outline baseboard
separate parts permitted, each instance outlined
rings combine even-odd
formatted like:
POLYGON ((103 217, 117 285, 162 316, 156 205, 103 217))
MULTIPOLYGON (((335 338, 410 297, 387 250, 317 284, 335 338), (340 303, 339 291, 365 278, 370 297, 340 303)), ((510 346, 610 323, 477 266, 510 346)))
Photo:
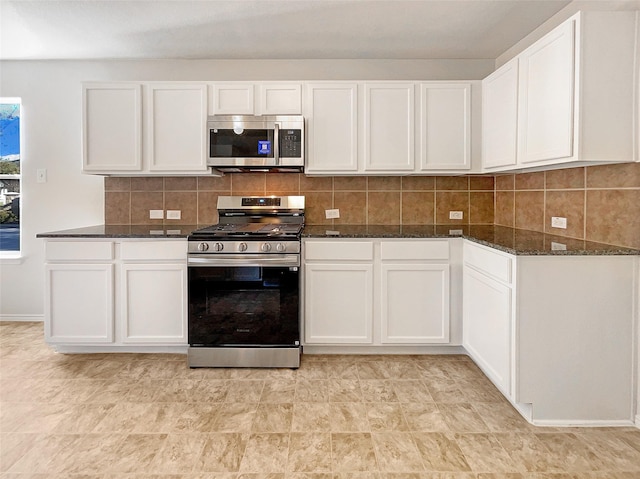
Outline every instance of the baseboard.
POLYGON ((0 314, 0 322, 44 322, 44 314, 0 314))
MULTIPOLYGON (((633 420, 580 420, 569 419, 565 420, 534 420, 530 423, 536 426, 547 427, 586 427, 584 428, 593 427, 625 427, 634 426, 633 420)), ((638 423, 636 417, 636 426, 638 423)))
POLYGON ((635 427, 639 429, 640 429, 640 414, 639 414, 635 416, 635 427))

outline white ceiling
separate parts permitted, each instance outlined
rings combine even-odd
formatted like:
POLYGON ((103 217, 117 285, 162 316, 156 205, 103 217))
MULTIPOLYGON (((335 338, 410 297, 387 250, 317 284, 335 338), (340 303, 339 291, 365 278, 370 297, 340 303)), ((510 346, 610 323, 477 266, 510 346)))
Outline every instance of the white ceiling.
POLYGON ((0 0, 0 59, 325 59, 494 59, 568 4, 571 0, 218 0, 58 1, 0 0))

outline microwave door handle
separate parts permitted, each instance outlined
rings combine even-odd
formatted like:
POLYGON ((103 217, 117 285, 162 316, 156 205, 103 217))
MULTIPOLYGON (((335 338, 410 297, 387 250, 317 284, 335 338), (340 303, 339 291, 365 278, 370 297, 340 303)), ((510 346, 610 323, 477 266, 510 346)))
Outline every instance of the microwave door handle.
POLYGON ((279 147, 279 127, 280 129, 279 123, 275 123, 274 126, 274 161, 276 166, 280 166, 279 147))

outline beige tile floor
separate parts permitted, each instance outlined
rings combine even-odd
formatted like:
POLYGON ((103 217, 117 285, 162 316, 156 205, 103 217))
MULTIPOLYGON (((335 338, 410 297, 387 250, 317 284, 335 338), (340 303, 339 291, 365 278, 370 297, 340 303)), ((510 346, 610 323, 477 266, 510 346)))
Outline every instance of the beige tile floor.
POLYGON ((540 428, 529 425, 510 406, 470 360, 463 356, 303 356, 301 369, 188 369, 184 356, 128 354, 62 355, 44 345, 42 323, 0 323, 0 479, 161 479, 498 479, 640 478, 640 430, 633 428, 540 428))

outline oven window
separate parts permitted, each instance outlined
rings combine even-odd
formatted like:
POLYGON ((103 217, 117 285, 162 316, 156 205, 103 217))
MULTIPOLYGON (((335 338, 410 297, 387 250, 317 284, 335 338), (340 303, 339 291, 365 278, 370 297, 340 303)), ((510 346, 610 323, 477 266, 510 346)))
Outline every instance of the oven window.
POLYGON ((195 346, 297 346, 299 341, 299 274, 296 268, 230 267, 189 267, 189 344, 195 346))
POLYGON ((245 129, 236 131, 232 129, 210 129, 210 158, 274 158, 273 143, 273 129, 245 129))

